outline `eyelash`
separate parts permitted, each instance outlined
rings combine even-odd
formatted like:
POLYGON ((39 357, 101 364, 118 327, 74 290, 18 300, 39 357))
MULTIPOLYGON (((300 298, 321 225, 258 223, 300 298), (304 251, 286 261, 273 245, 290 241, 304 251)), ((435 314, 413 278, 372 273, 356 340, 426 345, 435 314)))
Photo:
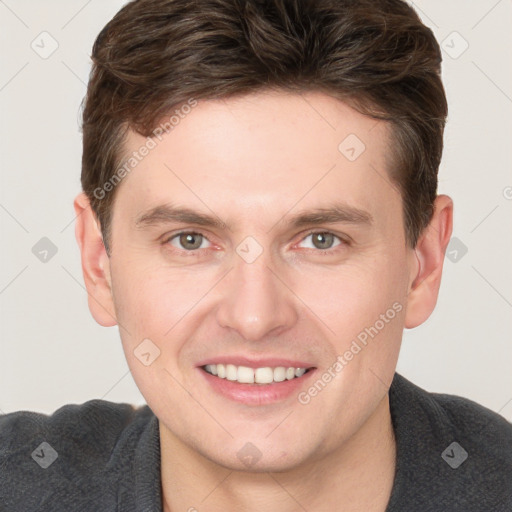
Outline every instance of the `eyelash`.
MULTIPOLYGON (((336 251, 336 248, 340 246, 350 246, 350 241, 329 231, 318 230, 314 230, 305 234, 301 239, 299 243, 303 241, 307 238, 312 235, 321 234, 328 234, 332 235, 339 240, 339 244, 331 248, 322 250, 323 249, 312 249, 308 248, 307 250, 312 250, 319 253, 330 253, 336 251)), ((203 233, 195 231, 181 231, 164 238, 163 245, 169 244, 172 240, 181 236, 182 235, 200 235, 211 243, 207 237, 203 233)), ((186 254, 194 255, 198 253, 200 249, 189 250, 173 248, 186 254)))

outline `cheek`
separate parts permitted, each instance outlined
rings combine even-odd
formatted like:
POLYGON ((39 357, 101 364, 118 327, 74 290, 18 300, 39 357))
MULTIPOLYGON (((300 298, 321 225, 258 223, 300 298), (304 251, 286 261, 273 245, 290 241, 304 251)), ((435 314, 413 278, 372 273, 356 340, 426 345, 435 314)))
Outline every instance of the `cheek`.
POLYGON ((144 261, 135 262, 131 259, 129 267, 122 260, 118 260, 112 270, 112 277, 116 310, 125 322, 133 324, 140 331, 147 329, 158 332, 162 335, 173 325, 173 321, 185 314, 197 292, 197 287, 192 274, 188 274, 187 270, 170 269, 159 265, 150 266, 144 261))
POLYGON ((132 259, 128 267, 120 259, 112 269, 112 279, 114 294, 114 302, 124 348, 128 358, 133 356, 133 352, 143 340, 149 339, 160 348, 159 364, 171 364, 172 359, 176 359, 182 343, 190 336, 195 323, 188 320, 200 311, 201 299, 211 287, 212 273, 199 272, 184 268, 171 268, 160 265, 148 265, 141 260, 139 265, 132 259), (185 340, 180 343, 175 340, 185 340))
MULTIPOLYGON (((405 310, 405 304, 407 285, 405 254, 388 254, 377 250, 374 257, 369 255, 335 269, 313 268, 303 273, 301 278, 296 281, 294 289, 307 306, 308 310, 327 327, 326 335, 331 338, 335 338, 338 345, 345 346, 360 334, 380 320, 385 322, 385 327, 380 333, 393 336, 401 332, 403 322, 401 313, 405 310), (382 314, 385 318, 381 319, 382 314)), ((376 325, 381 328, 381 321, 376 325)))
MULTIPOLYGON (((176 358, 180 348, 179 344, 170 342, 177 339, 186 340, 211 306, 205 298, 220 274, 216 268, 168 267, 141 255, 127 259, 120 257, 111 261, 111 268, 115 307, 123 343, 128 358, 144 339, 149 338, 159 347, 165 347, 165 357, 176 358)), ((284 279, 303 303, 301 317, 319 325, 328 338, 335 337, 338 343, 347 344, 362 331, 373 324, 396 302, 403 304, 407 284, 405 251, 394 251, 383 244, 373 250, 368 250, 359 256, 354 255, 344 264, 337 266, 305 265, 299 269, 291 269, 284 279)), ((288 300, 295 303, 296 299, 291 295, 288 300)))
POLYGON ((184 278, 171 277, 169 272, 162 269, 137 267, 133 262, 127 271, 127 266, 117 265, 112 272, 112 279, 115 305, 121 339, 125 356, 135 382, 149 404, 154 400, 153 390, 172 385, 173 380, 172 376, 180 378, 177 365, 184 342, 190 334, 187 330, 186 316, 197 299, 197 287, 183 286, 184 278))

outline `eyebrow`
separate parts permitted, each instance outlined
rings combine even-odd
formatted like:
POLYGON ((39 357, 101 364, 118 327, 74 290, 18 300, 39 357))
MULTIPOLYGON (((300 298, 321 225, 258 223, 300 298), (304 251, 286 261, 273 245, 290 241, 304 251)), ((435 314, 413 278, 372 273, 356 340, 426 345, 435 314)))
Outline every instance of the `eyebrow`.
MULTIPOLYGON (((349 205, 339 203, 325 207, 302 211, 291 216, 285 215, 275 225, 285 222, 292 228, 296 229, 309 225, 314 225, 338 223, 369 225, 373 224, 373 217, 369 212, 349 205)), ((204 227, 222 229, 231 229, 230 225, 222 221, 218 216, 206 214, 184 207, 177 207, 166 204, 155 207, 137 216, 135 224, 138 229, 158 225, 175 222, 198 225, 204 227)))
POLYGON ((185 207, 176 207, 168 205, 160 205, 138 216, 135 222, 136 228, 143 228, 147 226, 158 225, 166 223, 177 222, 200 225, 200 226, 216 228, 222 229, 226 228, 226 224, 218 217, 201 213, 185 207))

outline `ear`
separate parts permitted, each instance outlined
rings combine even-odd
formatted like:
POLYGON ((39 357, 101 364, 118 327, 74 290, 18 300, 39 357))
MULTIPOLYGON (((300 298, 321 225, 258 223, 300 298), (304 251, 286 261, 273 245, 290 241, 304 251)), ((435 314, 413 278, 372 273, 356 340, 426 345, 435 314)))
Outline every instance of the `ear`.
POLYGON ((411 256, 416 260, 412 266, 405 322, 405 328, 414 328, 426 321, 434 310, 437 301, 441 280, 445 252, 452 234, 453 220, 453 201, 448 196, 438 195, 434 204, 434 213, 430 222, 421 235, 411 256))
POLYGON ((81 261, 84 280, 88 296, 88 303, 90 311, 94 318, 100 325, 109 327, 117 324, 112 293, 109 257, 106 252, 98 222, 86 195, 82 193, 75 198, 74 205, 76 216, 75 234, 81 253, 81 261))

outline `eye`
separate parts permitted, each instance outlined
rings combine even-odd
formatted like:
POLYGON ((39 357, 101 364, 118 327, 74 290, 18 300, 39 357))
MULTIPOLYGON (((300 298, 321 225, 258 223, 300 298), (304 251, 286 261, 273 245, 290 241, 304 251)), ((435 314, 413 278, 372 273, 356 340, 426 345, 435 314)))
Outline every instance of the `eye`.
MULTIPOLYGON (((180 250, 188 252, 193 252, 210 246, 203 244, 211 244, 202 233, 186 231, 177 233, 167 238, 164 242, 180 250)), ((340 245, 349 243, 331 232, 312 232, 302 239, 299 245, 304 243, 306 240, 311 239, 309 246, 304 247, 310 249, 317 249, 323 251, 328 251, 340 245)))
POLYGON ((204 241, 210 243, 202 234, 195 232, 180 232, 168 238, 165 242, 179 249, 184 250, 190 252, 198 249, 207 248, 202 246, 204 241))
POLYGON ((312 232, 302 239, 301 243, 311 237, 311 243, 313 244, 306 248, 318 249, 323 250, 328 250, 339 245, 343 242, 340 238, 332 233, 326 232, 312 232), (338 243, 333 245, 337 238, 338 243))

